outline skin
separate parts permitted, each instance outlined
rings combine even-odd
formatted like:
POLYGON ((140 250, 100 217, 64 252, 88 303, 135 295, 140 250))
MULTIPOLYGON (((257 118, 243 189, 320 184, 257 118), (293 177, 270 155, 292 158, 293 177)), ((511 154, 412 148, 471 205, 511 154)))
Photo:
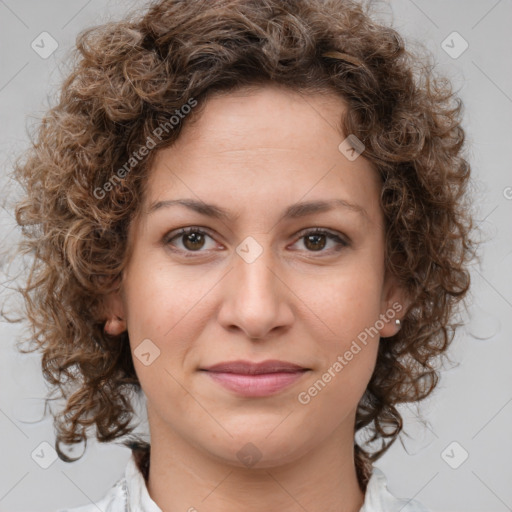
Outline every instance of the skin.
MULTIPOLYGON (((271 85, 213 96, 200 116, 184 128, 175 145, 159 151, 150 172, 141 215, 131 224, 128 238, 132 252, 118 293, 109 296, 109 332, 115 334, 128 329, 132 352, 147 338, 161 351, 159 356, 147 366, 134 356, 135 369, 146 396, 152 446, 148 492, 164 512, 194 511, 224 512, 239 511, 359 511, 364 499, 356 478, 353 452, 355 411, 374 370, 380 336, 374 336, 308 404, 298 402, 298 394, 309 389, 365 329, 373 325, 396 303, 406 306, 404 293, 384 270, 384 219, 379 203, 381 185, 377 172, 363 155, 351 162, 337 147, 345 138, 338 128, 346 107, 342 99, 332 93, 301 95, 282 87, 271 85), (273 396, 258 398, 242 397, 220 386, 198 368, 236 359, 259 361, 278 358, 310 369, 298 381, 273 396), (285 209, 296 202, 342 198, 366 209, 367 217, 345 207, 300 218, 279 220, 285 209), (179 205, 149 210, 154 202, 188 197, 217 205, 233 213, 232 220, 210 218, 179 205), (308 244, 303 231, 319 227, 339 235, 350 244, 345 247, 326 237, 308 244), (235 249, 249 236, 256 240, 263 253, 249 264, 235 249), (182 235, 171 239, 165 236, 189 225, 208 231, 198 243, 182 235), (261 459, 249 468, 236 455, 248 451, 247 442, 255 446, 261 459)), ((379 332, 381 339, 396 334, 395 319, 385 321, 379 332)))

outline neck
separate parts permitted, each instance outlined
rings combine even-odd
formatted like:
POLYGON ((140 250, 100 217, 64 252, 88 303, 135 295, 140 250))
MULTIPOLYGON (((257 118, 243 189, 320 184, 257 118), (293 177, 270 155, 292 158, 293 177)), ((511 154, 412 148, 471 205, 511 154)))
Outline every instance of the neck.
MULTIPOLYGON (((151 456, 147 486, 149 494, 163 512, 170 512, 207 510, 211 512, 238 512, 241 508, 248 512, 259 512, 263 510, 270 512, 327 512, 359 512, 365 498, 359 484, 354 463, 353 433, 343 434, 343 424, 320 445, 316 445, 292 461, 285 464, 265 464, 263 457, 256 467, 246 468, 224 461, 193 446, 170 429, 152 428, 151 439, 151 456)), ((152 426, 163 427, 154 421, 152 426)))

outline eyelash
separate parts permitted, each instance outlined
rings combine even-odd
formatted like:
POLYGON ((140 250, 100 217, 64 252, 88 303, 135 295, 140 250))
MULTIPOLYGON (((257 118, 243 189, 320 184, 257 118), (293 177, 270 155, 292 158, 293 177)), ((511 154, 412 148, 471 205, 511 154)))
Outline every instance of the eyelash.
MULTIPOLYGON (((339 252, 344 248, 350 245, 346 240, 335 234, 323 229, 317 228, 300 232, 298 240, 306 238, 307 236, 316 235, 324 235, 331 240, 335 241, 339 246, 330 250, 310 251, 306 251, 313 253, 317 252, 330 254, 339 252)), ((202 235, 206 235, 213 238, 208 232, 200 228, 191 226, 193 227, 182 228, 176 233, 173 231, 164 236, 163 242, 165 246, 170 245, 170 242, 177 238, 179 238, 192 233, 198 233, 202 235)), ((195 251, 185 250, 187 257, 194 257, 193 254, 196 253, 206 252, 207 251, 199 250, 195 251)), ((172 249, 177 252, 181 252, 184 250, 178 249, 172 249)))

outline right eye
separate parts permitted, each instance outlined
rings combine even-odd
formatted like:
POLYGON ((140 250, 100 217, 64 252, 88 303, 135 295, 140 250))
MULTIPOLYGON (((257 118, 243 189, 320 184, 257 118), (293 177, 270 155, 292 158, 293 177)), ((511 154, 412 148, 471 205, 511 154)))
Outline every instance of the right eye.
POLYGON ((205 252, 200 249, 204 249, 206 237, 213 239, 206 231, 197 227, 188 227, 186 228, 182 228, 177 231, 176 230, 169 233, 164 237, 164 244, 175 247, 174 240, 178 240, 180 242, 182 247, 178 247, 178 251, 189 253, 200 252, 205 252))

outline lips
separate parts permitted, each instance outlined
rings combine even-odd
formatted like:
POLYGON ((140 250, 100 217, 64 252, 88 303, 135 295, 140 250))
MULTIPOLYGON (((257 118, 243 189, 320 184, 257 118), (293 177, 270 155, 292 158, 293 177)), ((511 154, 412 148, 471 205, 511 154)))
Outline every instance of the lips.
POLYGON ((258 363, 239 360, 221 363, 205 368, 201 368, 213 381, 219 384, 225 389, 239 396, 256 398, 273 395, 290 386, 310 370, 293 363, 276 360, 269 360, 258 363))
POLYGON ((203 369, 207 371, 221 373, 231 373, 236 374, 255 375, 277 373, 287 373, 307 370, 309 369, 289 362, 277 360, 269 360, 257 363, 248 361, 238 360, 234 361, 219 363, 203 369))

